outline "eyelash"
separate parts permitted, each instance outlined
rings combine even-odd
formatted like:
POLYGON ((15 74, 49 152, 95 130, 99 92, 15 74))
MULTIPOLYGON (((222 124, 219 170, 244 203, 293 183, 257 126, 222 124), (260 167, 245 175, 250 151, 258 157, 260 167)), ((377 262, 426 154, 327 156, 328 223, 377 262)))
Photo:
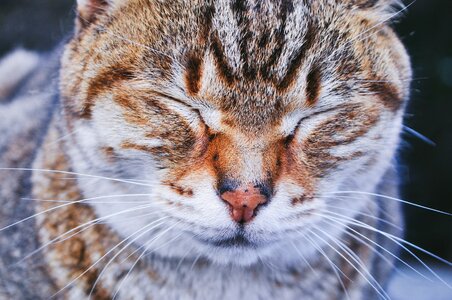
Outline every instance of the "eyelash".
POLYGON ((154 92, 155 94, 164 99, 166 99, 174 102, 178 104, 179 105, 186 107, 188 111, 195 113, 200 121, 206 126, 208 127, 201 114, 199 110, 199 109, 191 107, 181 100, 178 99, 164 93, 158 92, 154 92))
POLYGON ((318 111, 310 115, 303 117, 299 120, 294 128, 289 135, 285 138, 285 142, 286 146, 291 143, 296 135, 299 128, 302 122, 313 117, 314 116, 332 111, 338 109, 338 107, 332 107, 327 109, 319 111, 318 111))

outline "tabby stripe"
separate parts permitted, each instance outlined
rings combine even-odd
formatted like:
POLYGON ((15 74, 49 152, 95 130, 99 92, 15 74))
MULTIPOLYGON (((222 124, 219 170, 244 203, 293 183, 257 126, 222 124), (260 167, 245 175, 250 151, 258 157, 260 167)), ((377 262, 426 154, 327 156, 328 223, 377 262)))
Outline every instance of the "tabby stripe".
MULTIPOLYGON (((270 70, 279 59, 285 45, 285 31, 287 20, 287 16, 294 11, 293 1, 289 0, 283 0, 280 5, 280 12, 278 18, 282 21, 275 35, 275 40, 276 46, 265 65, 261 65, 260 71, 262 78, 267 79, 270 74, 270 70)), ((261 38, 259 45, 260 47, 264 47, 268 44, 269 35, 268 33, 264 33, 261 38)))
POLYGON ((248 53, 249 41, 253 38, 253 33, 248 30, 250 23, 246 16, 248 7, 245 0, 236 0, 231 4, 231 8, 234 13, 236 17, 237 23, 240 29, 240 35, 241 37, 239 43, 241 60, 243 64, 243 76, 248 80, 252 79, 256 77, 257 72, 256 68, 251 65, 249 61, 248 53))
POLYGON ((314 64, 316 65, 312 66, 308 74, 307 78, 306 97, 307 104, 311 106, 315 104, 318 100, 319 95, 320 91, 321 79, 321 73, 320 68, 318 64, 314 64))
POLYGON ((211 51, 214 56, 215 63, 218 70, 220 78, 225 81, 228 86, 232 85, 235 79, 233 72, 226 59, 225 56, 224 48, 219 38, 217 30, 211 34, 211 51))
POLYGON ((305 57, 306 53, 313 45, 315 34, 315 28, 311 21, 310 23, 309 21, 303 43, 299 49, 293 53, 292 58, 288 64, 288 70, 286 74, 277 86, 278 90, 283 91, 287 89, 295 80, 298 73, 298 69, 299 69, 305 57))
POLYGON ((383 82, 383 80, 377 80, 368 84, 368 88, 371 92, 376 94, 385 107, 389 109, 394 112, 398 111, 403 103, 402 99, 399 95, 398 89, 392 84, 388 82, 383 82))
POLYGON ((160 146, 154 147, 145 145, 141 145, 130 142, 124 142, 121 144, 121 148, 124 149, 129 149, 141 151, 149 153, 155 155, 161 154, 164 147, 160 146))
POLYGON ((201 87, 201 79, 203 71, 203 62, 201 58, 197 56, 193 53, 188 53, 186 60, 186 67, 185 82, 188 93, 193 96, 197 94, 201 87))
POLYGON ((213 17, 215 14, 215 7, 213 4, 211 5, 202 6, 201 11, 200 30, 200 45, 204 46, 205 44, 206 46, 212 27, 212 23, 213 17))
POLYGON ((87 92, 87 96, 83 107, 80 116, 82 118, 87 119, 91 118, 92 110, 93 105, 94 107, 94 101, 97 96, 103 92, 107 90, 111 90, 112 86, 117 82, 127 80, 133 77, 133 74, 131 70, 127 68, 111 68, 102 72, 95 77, 91 82, 87 92))
MULTIPOLYGON (((368 9, 373 7, 381 0, 356 0, 354 1, 350 1, 352 2, 348 5, 350 9, 351 8, 354 6, 358 8, 359 9, 368 9)), ((340 0, 339 2, 341 2, 340 0)))

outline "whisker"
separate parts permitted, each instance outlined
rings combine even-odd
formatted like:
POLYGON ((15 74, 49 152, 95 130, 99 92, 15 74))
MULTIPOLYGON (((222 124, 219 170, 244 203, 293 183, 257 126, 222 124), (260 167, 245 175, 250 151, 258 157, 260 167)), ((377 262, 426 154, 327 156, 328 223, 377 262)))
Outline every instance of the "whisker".
MULTIPOLYGON (((126 213, 134 211, 143 209, 148 207, 139 207, 125 210, 118 212, 102 217, 100 217, 80 225, 66 232, 51 240, 29 254, 22 258, 19 262, 15 263, 15 265, 21 263, 27 259, 51 245, 58 243, 63 242, 71 238, 84 231, 85 231, 94 226, 101 223, 103 221, 116 216, 126 213), (68 237, 65 236, 69 234, 71 235, 68 237), (64 237, 64 240, 59 240, 64 237), (76 230, 82 229, 79 231, 76 230), (75 233, 72 232, 76 231, 75 233)), ((142 215, 136 215, 132 218, 137 218, 174 210, 177 208, 170 208, 172 209, 160 210, 162 211, 153 212, 142 215)), ((148 206, 152 207, 151 205, 148 206)))
POLYGON ((152 187, 152 185, 140 183, 138 182, 130 181, 114 178, 97 175, 95 175, 80 173, 67 171, 57 170, 44 169, 34 168, 0 168, 0 170, 9 171, 30 171, 37 172, 50 173, 63 174, 72 175, 76 175, 89 178, 94 178, 108 180, 118 182, 131 184, 141 186, 152 187))
MULTIPOLYGON (((149 203, 149 201, 89 201, 90 204, 142 204, 149 203)), ((67 200, 49 200, 41 199, 25 198, 21 198, 21 200, 26 201, 40 202, 59 203, 66 203, 77 204, 73 202, 75 201, 67 200)))
MULTIPOLYGON (((350 236, 365 245, 370 249, 374 249, 370 244, 363 240, 364 239, 381 249, 400 262, 429 281, 433 280, 429 278, 415 269, 415 268, 393 253, 371 239, 362 234, 345 223, 335 220, 325 216, 324 222, 328 222, 332 226, 336 228, 341 229, 337 224, 344 226, 349 230, 355 234, 353 234, 344 229, 344 233, 350 236), (356 236, 359 235, 360 237, 356 236)), ((392 265, 392 262, 378 251, 373 252, 390 265, 392 265)), ((400 270, 396 269, 398 272, 400 270)))
POLYGON ((66 134, 55 140, 50 143, 46 144, 47 148, 49 146, 52 146, 59 143, 60 141, 64 140, 73 135, 77 133, 83 129, 81 128, 77 128, 79 129, 74 129, 73 131, 66 134))
MULTIPOLYGON (((353 212, 359 215, 365 216, 378 221, 386 224, 392 227, 402 231, 404 229, 403 228, 387 220, 376 216, 371 214, 369 214, 352 209, 348 209, 344 207, 328 204, 328 207, 346 211, 353 212)), ((330 199, 330 197, 318 197, 321 198, 325 198, 330 199)), ((334 200, 339 200, 336 198, 334 198, 334 200)), ((351 198, 354 199, 360 199, 358 198, 351 198)))
MULTIPOLYGON (((180 233, 168 241, 164 243, 158 247, 154 249, 150 252, 146 252, 149 250, 149 247, 146 248, 138 258, 136 261, 137 263, 143 256, 148 255, 170 244, 179 238, 184 233, 182 232, 180 233)), ((134 268, 136 264, 135 263, 129 271, 131 272, 133 268, 134 268)), ((134 254, 138 252, 138 249, 133 252, 134 254)), ((125 279, 123 280, 125 281, 129 275, 126 275, 125 279)), ((128 256, 127 259, 131 257, 132 255, 132 254, 128 256)), ((139 248, 139 249, 143 249, 142 248, 144 245, 139 248)), ((118 289, 118 293, 119 291, 119 290, 120 286, 118 289)), ((178 224, 173 224, 176 225, 178 224)))
POLYGON ((328 194, 358 194, 365 195, 374 196, 390 200, 393 200, 402 203, 410 205, 416 207, 428 210, 434 212, 449 216, 452 216, 452 213, 450 213, 439 210, 411 202, 393 197, 375 193, 360 191, 339 191, 335 192, 328 192, 328 194))
MULTIPOLYGON (((95 288, 104 273, 108 268, 111 263, 126 249, 130 246, 133 242, 144 234, 148 233, 150 230, 154 229, 163 224, 165 224, 165 222, 161 222, 151 228, 138 236, 133 240, 128 243, 115 254, 107 263, 102 269, 100 273, 97 277, 92 287, 88 296, 88 299, 90 299, 95 288)), ((162 218, 160 218, 160 219, 153 222, 147 225, 147 226, 153 224, 162 220, 162 218)), ((126 241, 124 239, 121 243, 126 241)), ((107 252, 105 256, 109 254, 107 252)), ((115 247, 116 249, 119 244, 115 247)))
POLYGON ((192 272, 194 268, 194 267, 201 256, 201 253, 199 253, 194 260, 190 268, 190 272, 192 272))
POLYGON ((405 11, 410 7, 417 1, 415 0, 414 0, 399 10, 385 18, 373 26, 362 32, 355 37, 345 43, 334 51, 332 53, 330 56, 334 56, 337 52, 341 51, 346 47, 351 44, 356 42, 365 40, 373 34, 376 34, 372 32, 368 35, 365 34, 393 19, 405 11))
MULTIPOLYGON (((452 266, 452 263, 426 250, 403 239, 388 233, 380 230, 368 224, 358 221, 354 219, 343 216, 342 215, 340 220, 344 219, 349 220, 351 224, 359 227, 368 229, 378 233, 394 242, 410 254, 414 258, 419 262, 434 276, 449 288, 452 289, 452 287, 446 282, 435 272, 421 259, 403 244, 406 244, 436 259, 449 266, 452 266)), ((329 216, 324 214, 323 214, 311 213, 324 217, 329 216)), ((332 218, 336 218, 334 216, 328 215, 332 218)))
MULTIPOLYGON (((323 234, 330 238, 331 239, 346 253, 362 268, 365 272, 381 291, 383 293, 390 299, 390 297, 386 292, 385 290, 369 271, 365 264, 355 252, 341 240, 333 237, 325 231, 323 231, 318 228, 315 228, 318 230, 323 234)), ((368 245, 367 245, 370 249, 375 250, 372 246, 368 245)), ((377 252, 377 253, 381 255, 381 257, 385 257, 384 256, 377 252)), ((386 260, 384 261, 389 262, 387 258, 386 260)))
MULTIPOLYGON (((345 201, 348 199, 359 200, 364 201, 368 201, 372 202, 375 201, 374 199, 366 197, 352 196, 334 196, 334 199, 337 200, 345 201)), ((380 209, 379 212, 390 219, 392 218, 393 214, 392 214, 386 210, 380 209)), ((372 213, 372 212, 369 207, 366 209, 370 212, 368 213, 372 213)), ((393 224, 393 226, 397 226, 398 225, 393 224)), ((323 197, 326 198, 332 198, 330 197, 323 197)), ((395 228, 397 227, 393 227, 395 228)))
MULTIPOLYGON (((379 230, 372 226, 363 222, 358 221, 352 218, 349 218, 344 216, 338 215, 338 216, 342 217, 350 221, 355 225, 362 227, 367 228, 383 235, 391 239, 408 245, 432 257, 449 266, 452 266, 452 262, 450 262, 424 249, 410 242, 396 236, 383 231, 379 230)), ((329 212, 329 213, 337 215, 338 214, 332 213, 334 212, 329 212)), ((403 245, 398 244, 402 247, 403 245)))
POLYGON ((403 125, 403 129, 408 133, 415 137, 431 146, 435 147, 436 145, 437 144, 430 139, 422 134, 411 128, 405 125, 403 125))
MULTIPOLYGON (((185 259, 190 252, 196 247, 192 246, 181 258, 178 263, 175 270, 176 275, 179 269, 182 264, 183 260, 185 260, 185 259)), ((196 237, 200 235, 199 234, 196 234, 192 237, 196 237)))
POLYGON ((0 228, 0 232, 1 232, 21 223, 36 217, 47 213, 52 211, 72 205, 78 203, 82 203, 87 202, 91 200, 119 197, 133 197, 146 196, 150 196, 150 194, 124 194, 122 195, 115 195, 101 196, 83 199, 74 201, 70 203, 66 203, 61 205, 56 206, 51 208, 35 214, 18 221, 6 226, 7 227, 0 228))
POLYGON ((390 298, 381 286, 370 273, 359 258, 358 260, 352 255, 346 251, 337 243, 336 239, 332 239, 330 235, 319 229, 314 228, 325 235, 330 236, 330 239, 334 242, 344 251, 349 254, 351 259, 355 261, 358 266, 356 266, 339 251, 327 241, 321 237, 311 230, 309 231, 313 234, 318 238, 325 243, 331 248, 361 275, 363 279, 365 279, 374 290, 384 299, 390 299, 390 298), (366 274, 363 274, 358 267, 360 267, 363 269, 366 274), (374 281, 375 285, 371 283, 374 281), (369 280, 368 275, 370 278, 369 280))
POLYGON ((180 223, 180 221, 174 224, 168 228, 166 229, 151 240, 142 253, 135 261, 132 266, 129 270, 125 277, 121 281, 113 296, 113 300, 116 299, 117 296, 123 284, 127 279, 130 274, 140 259, 144 256, 151 245, 166 233, 168 232, 180 223))
POLYGON ((310 263, 308 262, 306 258, 301 252, 292 240, 291 243, 294 248, 306 264, 314 274, 316 274, 317 277, 319 277, 318 271, 314 269, 310 263))
MULTIPOLYGON (((344 277, 352 282, 353 282, 328 256, 315 241, 306 235, 303 235, 304 238, 319 251, 322 255, 327 261, 331 267, 341 286, 348 299, 350 300, 350 297, 343 281, 339 273, 340 272, 344 277)), ((308 232, 312 234, 312 230, 308 230, 310 231, 308 232)))
MULTIPOLYGON (((112 248, 101 257, 89 267, 82 273, 72 280, 62 288, 54 294, 53 294, 51 298, 54 298, 88 272, 107 256, 120 246, 133 236, 137 234, 138 235, 125 246, 121 249, 123 250, 134 242, 142 236, 147 233, 154 228, 164 223, 165 222, 161 221, 169 217, 167 216, 166 216, 152 222, 140 229, 136 231, 128 237, 124 239, 112 248), (139 235, 138 233, 141 231, 142 231, 139 235), (158 223, 157 225, 153 224, 158 223), (153 227, 150 226, 154 225, 153 227)), ((113 257, 114 260, 115 256, 116 258, 118 254, 113 257)))

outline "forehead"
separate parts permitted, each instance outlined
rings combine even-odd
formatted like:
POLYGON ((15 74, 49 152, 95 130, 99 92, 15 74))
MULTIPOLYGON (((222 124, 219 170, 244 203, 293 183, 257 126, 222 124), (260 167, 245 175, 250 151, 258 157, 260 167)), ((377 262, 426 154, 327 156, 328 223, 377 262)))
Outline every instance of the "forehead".
POLYGON ((164 79, 161 85, 183 94, 192 101, 200 101, 209 106, 227 113, 231 119, 244 125, 258 126, 264 123, 275 122, 293 107, 316 102, 323 78, 333 77, 338 69, 329 66, 342 59, 341 65, 356 58, 351 46, 338 50, 339 46, 347 42, 349 32, 342 11, 327 12, 303 1, 204 1, 200 3, 187 1, 177 2, 170 6, 164 3, 136 0, 131 2, 122 12, 117 30, 126 31, 131 40, 140 40, 149 49, 144 56, 150 74, 164 79), (134 6, 138 4, 143 5, 138 11, 134 6))

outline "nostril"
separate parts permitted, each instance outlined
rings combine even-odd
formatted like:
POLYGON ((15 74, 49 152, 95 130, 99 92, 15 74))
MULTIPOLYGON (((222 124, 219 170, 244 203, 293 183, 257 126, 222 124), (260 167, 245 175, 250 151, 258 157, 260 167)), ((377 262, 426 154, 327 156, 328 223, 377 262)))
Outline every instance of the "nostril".
POLYGON ((271 198, 273 193, 273 190, 270 184, 264 183, 259 183, 254 185, 254 188, 258 189, 260 192, 267 200, 271 198))
POLYGON ((217 188, 220 195, 221 195, 227 192, 236 190, 237 189, 239 185, 236 181, 229 179, 225 179, 220 181, 217 188))
POLYGON ((233 190, 227 189, 222 189, 225 191, 219 195, 221 195, 222 200, 229 204, 231 211, 231 215, 234 220, 239 223, 249 222, 255 215, 258 207, 267 202, 269 198, 261 192, 261 189, 247 186, 246 188, 237 188, 233 190))

